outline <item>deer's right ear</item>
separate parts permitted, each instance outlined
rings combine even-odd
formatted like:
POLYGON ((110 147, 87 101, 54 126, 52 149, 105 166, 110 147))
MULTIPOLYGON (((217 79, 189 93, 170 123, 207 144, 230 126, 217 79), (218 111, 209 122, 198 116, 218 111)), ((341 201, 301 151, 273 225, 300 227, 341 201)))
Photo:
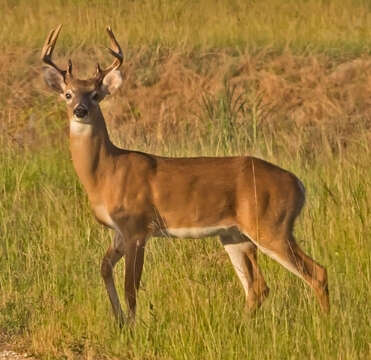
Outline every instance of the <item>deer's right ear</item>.
POLYGON ((118 70, 113 70, 106 75, 103 80, 101 87, 105 94, 112 94, 122 85, 123 81, 121 72, 118 70))
POLYGON ((46 83, 51 89, 61 94, 62 93, 64 92, 66 85, 63 77, 60 72, 58 72, 55 68, 48 66, 44 66, 42 70, 43 76, 46 83))

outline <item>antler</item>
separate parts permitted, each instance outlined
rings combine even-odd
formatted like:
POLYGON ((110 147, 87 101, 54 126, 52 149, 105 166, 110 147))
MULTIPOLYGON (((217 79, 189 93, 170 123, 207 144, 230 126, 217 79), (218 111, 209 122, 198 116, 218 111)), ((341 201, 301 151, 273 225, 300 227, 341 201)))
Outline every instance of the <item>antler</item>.
POLYGON ((41 60, 45 63, 53 67, 62 75, 66 82, 66 77, 72 77, 72 63, 70 59, 69 61, 67 70, 63 70, 58 67, 52 60, 52 56, 56 42, 62 26, 62 24, 60 24, 56 29, 51 30, 44 44, 41 54, 41 60))
POLYGON ((114 35, 110 26, 109 25, 106 29, 111 41, 111 45, 112 49, 108 48, 109 51, 115 58, 113 62, 110 66, 105 69, 101 69, 99 64, 97 64, 96 77, 99 81, 102 81, 105 76, 110 72, 119 68, 121 65, 123 61, 123 54, 121 48, 114 35))

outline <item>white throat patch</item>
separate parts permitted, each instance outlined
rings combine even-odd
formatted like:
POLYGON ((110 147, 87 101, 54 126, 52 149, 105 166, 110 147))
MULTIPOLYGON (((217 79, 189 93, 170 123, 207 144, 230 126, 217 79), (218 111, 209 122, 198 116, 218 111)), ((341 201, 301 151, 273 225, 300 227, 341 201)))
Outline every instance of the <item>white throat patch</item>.
POLYGON ((92 125, 90 122, 88 117, 83 118, 79 118, 75 116, 74 115, 72 119, 70 122, 70 133, 74 135, 80 135, 78 136, 85 135, 90 135, 92 131, 92 125))

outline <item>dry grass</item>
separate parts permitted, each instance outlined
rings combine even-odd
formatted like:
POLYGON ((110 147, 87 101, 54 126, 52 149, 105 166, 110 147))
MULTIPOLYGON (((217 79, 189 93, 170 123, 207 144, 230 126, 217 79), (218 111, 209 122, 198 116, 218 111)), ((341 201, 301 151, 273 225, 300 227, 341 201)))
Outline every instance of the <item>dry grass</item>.
MULTIPOLYGON (((144 48, 131 51, 124 66, 125 84, 119 95, 105 102, 103 107, 111 129, 120 131, 125 134, 123 145, 131 145, 144 135, 154 143, 167 143, 170 136, 182 135, 185 127, 198 129, 202 137, 208 115, 205 100, 215 105, 225 96, 226 91, 233 91, 231 102, 239 101, 242 106, 236 113, 235 122, 248 128, 252 121, 259 121, 259 127, 272 128, 277 132, 281 129, 295 128, 308 129, 309 134, 315 129, 323 129, 337 143, 346 146, 359 131, 360 127, 369 134, 371 119, 371 58, 367 56, 351 60, 337 61, 324 55, 312 56, 296 56, 290 53, 275 54, 265 50, 255 55, 243 54, 234 57, 222 50, 211 53, 185 53, 161 50, 155 52, 144 48)), ((1 95, 1 127, 9 135, 22 142, 38 143, 43 132, 39 129, 56 127, 58 131, 65 123, 63 105, 55 101, 54 95, 47 92, 39 74, 40 70, 36 53, 25 53, 29 67, 24 67, 24 57, 18 57, 23 49, 18 49, 12 54, 3 54, 1 64, 10 71, 0 71, 1 95), (55 123, 55 113, 62 119, 60 123, 55 123), (54 124, 49 123, 52 116, 54 124)), ((77 70, 82 69, 85 61, 82 51, 73 55, 77 70)), ((103 58, 100 51, 89 55, 88 68, 92 71, 94 60, 103 58)), ((82 76, 90 75, 85 71, 82 76)), ((67 59, 61 57, 61 63, 67 59)), ((319 136, 314 130, 313 136, 319 136)))

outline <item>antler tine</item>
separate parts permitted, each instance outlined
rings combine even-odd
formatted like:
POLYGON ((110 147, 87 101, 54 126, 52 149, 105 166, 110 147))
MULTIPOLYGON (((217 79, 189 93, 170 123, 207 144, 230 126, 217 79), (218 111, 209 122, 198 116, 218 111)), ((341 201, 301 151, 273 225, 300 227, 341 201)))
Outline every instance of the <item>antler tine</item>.
POLYGON ((113 48, 108 48, 108 50, 115 58, 112 64, 108 67, 102 70, 99 65, 98 63, 97 66, 97 77, 101 79, 110 72, 117 69, 122 65, 123 61, 123 55, 122 50, 114 35, 110 26, 106 26, 108 27, 106 29, 111 41, 111 47, 113 48))
MULTIPOLYGON (((55 29, 51 30, 44 44, 41 54, 41 60, 45 63, 53 67, 65 77, 67 70, 63 70, 58 67, 52 60, 52 56, 56 42, 58 38, 60 31, 62 27, 62 23, 55 29)), ((70 71, 70 67, 69 65, 69 69, 70 71)))

